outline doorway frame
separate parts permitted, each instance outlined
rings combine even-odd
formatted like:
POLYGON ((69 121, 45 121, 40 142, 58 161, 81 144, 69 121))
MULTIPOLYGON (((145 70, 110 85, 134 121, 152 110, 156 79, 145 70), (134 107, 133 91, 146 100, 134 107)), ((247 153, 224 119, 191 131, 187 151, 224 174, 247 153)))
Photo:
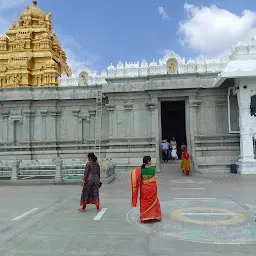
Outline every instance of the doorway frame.
POLYGON ((190 115, 189 96, 172 96, 170 97, 162 97, 158 98, 158 141, 161 143, 158 143, 158 149, 157 147, 158 155, 157 153, 158 161, 159 165, 161 165, 161 145, 160 147, 162 140, 162 113, 161 115, 162 102, 184 101, 185 101, 185 125, 186 133, 187 147, 189 152, 192 152, 192 147, 191 138, 190 133, 191 135, 190 128, 190 115))

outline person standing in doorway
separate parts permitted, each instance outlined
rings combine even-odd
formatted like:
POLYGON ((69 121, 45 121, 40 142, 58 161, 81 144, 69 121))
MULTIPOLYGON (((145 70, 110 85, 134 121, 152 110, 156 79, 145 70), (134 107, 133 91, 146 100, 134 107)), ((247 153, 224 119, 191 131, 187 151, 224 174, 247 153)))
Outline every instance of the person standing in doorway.
POLYGON ((170 142, 170 147, 176 147, 177 149, 177 143, 175 137, 173 137, 170 142))
POLYGON ((87 204, 92 204, 96 205, 96 208, 98 212, 100 209, 99 191, 100 179, 100 167, 97 161, 97 157, 93 153, 89 153, 88 156, 88 162, 85 167, 85 170, 84 175, 82 180, 83 186, 81 197, 80 204, 82 208, 78 210, 83 213, 86 209, 87 204))
POLYGON ((161 148, 162 146, 162 157, 164 162, 168 162, 169 158, 168 160, 169 156, 168 158, 169 150, 169 142, 168 144, 167 140, 163 140, 162 143, 161 148))
POLYGON ((138 197, 140 197, 140 219, 141 223, 154 222, 161 221, 162 217, 161 209, 160 204, 158 198, 158 190, 156 180, 156 167, 151 165, 151 156, 146 156, 143 158, 143 162, 142 166, 137 168, 131 172, 131 179, 132 197, 132 201, 131 206, 136 208, 137 204, 138 197), (138 195, 140 191, 140 196, 138 195))
POLYGON ((190 160, 191 158, 189 152, 188 154, 186 147, 182 153, 182 157, 181 168, 183 172, 184 175, 185 173, 187 177, 188 176, 190 175, 190 160))
POLYGON ((184 142, 182 142, 180 147, 177 152, 178 158, 181 159, 182 153, 182 151, 183 153, 186 148, 186 146, 184 142))

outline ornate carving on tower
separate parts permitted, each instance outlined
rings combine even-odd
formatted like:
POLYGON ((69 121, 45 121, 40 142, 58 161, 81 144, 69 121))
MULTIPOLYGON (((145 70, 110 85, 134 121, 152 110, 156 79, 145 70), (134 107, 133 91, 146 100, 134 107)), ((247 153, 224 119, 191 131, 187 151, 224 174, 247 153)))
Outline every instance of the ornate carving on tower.
POLYGON ((37 7, 37 1, 33 0, 34 6, 30 7, 27 7, 23 14, 21 14, 18 20, 18 23, 14 21, 11 28, 6 33, 6 35, 0 37, 0 87, 31 86, 58 86, 58 79, 63 72, 70 76, 71 72, 67 64, 67 60, 66 55, 59 42, 56 35, 52 30, 52 25, 51 14, 46 15, 41 9, 37 7))

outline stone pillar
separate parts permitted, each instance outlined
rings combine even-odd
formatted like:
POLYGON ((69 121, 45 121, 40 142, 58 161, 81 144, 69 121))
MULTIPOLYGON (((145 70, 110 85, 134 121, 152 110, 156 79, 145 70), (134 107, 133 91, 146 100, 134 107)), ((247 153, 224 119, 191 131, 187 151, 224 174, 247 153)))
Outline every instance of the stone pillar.
POLYGON ((41 126, 42 130, 42 139, 43 141, 47 140, 47 124, 46 120, 48 112, 48 110, 46 109, 42 109, 40 112, 42 116, 42 128, 41 126))
POLYGON ((18 173, 19 165, 19 161, 16 160, 12 162, 12 175, 11 180, 13 181, 17 181, 18 173))
MULTIPOLYGON (((197 119, 197 111, 200 106, 202 102, 201 100, 195 100, 193 96, 193 99, 190 99, 189 102, 189 116, 186 117, 186 122, 189 122, 189 127, 190 133, 189 131, 190 140, 191 154, 193 158, 193 162, 194 162, 196 166, 195 168, 197 169, 196 157, 195 144, 195 138, 198 134, 197 119), (189 117, 189 121, 188 119, 189 117)), ((186 139, 189 140, 189 138, 186 139)))
POLYGON ((76 125, 73 131, 75 132, 74 136, 77 141, 79 140, 79 124, 80 126, 79 117, 80 110, 78 107, 77 109, 73 109, 72 112, 76 119, 76 121, 75 125, 76 125))
POLYGON ((114 104, 106 104, 107 110, 109 113, 109 137, 110 139, 113 138, 113 127, 114 117, 113 119, 114 107, 115 107, 114 104))
POLYGON ((160 171, 160 157, 161 152, 160 143, 161 139, 160 137, 161 131, 160 133, 161 121, 161 104, 159 100, 157 99, 156 98, 155 106, 151 105, 152 117, 152 130, 154 137, 155 135, 156 151, 156 165, 157 171, 160 171))
POLYGON ((133 125, 132 115, 132 111, 133 103, 129 102, 128 102, 124 104, 124 107, 126 111, 126 137, 132 137, 133 125))
POLYGON ((24 116, 23 127, 23 138, 25 142, 29 142, 31 139, 31 129, 30 120, 32 113, 32 111, 30 110, 24 110, 23 112, 24 116))
POLYGON ((83 124, 83 126, 81 126, 81 138, 83 141, 83 143, 89 140, 90 138, 90 119, 89 117, 87 118, 81 119, 81 121, 83 124))
POLYGON ((56 142, 58 143, 60 141, 61 131, 61 115, 62 111, 61 110, 57 110, 56 117, 56 142))
POLYGON ((51 125, 52 129, 52 138, 54 142, 57 142, 59 138, 59 129, 58 131, 59 125, 59 118, 61 114, 61 111, 60 111, 56 109, 52 110, 50 111, 52 112, 50 112, 52 120, 51 119, 52 127, 51 125))
POLYGON ((155 119, 155 103, 149 102, 151 103, 146 103, 146 105, 149 111, 150 117, 147 119, 149 120, 148 127, 148 134, 152 139, 155 135, 155 130, 156 126, 155 119))
POLYGON ((62 160, 59 158, 57 158, 56 161, 56 170, 55 177, 55 181, 60 182, 61 182, 63 178, 62 175, 62 160))
POLYGON ((83 144, 84 139, 83 141, 84 137, 83 139, 83 127, 84 119, 83 118, 79 118, 79 120, 78 125, 79 123, 78 128, 78 140, 82 142, 83 144))
POLYGON ((90 131, 89 133, 90 137, 88 137, 92 140, 96 139, 95 138, 95 123, 96 111, 95 109, 91 109, 89 110, 90 120, 90 127, 89 131, 90 131))
POLYGON ((10 117, 10 124, 9 129, 10 133, 9 136, 10 142, 15 143, 16 143, 15 137, 16 133, 15 128, 16 123, 15 125, 15 120, 10 117))
POLYGON ((225 117, 225 120, 223 114, 223 109, 227 101, 227 99, 217 99, 215 100, 216 108, 216 134, 224 134, 224 125, 228 125, 225 117))
POLYGON ((8 142, 8 124, 9 112, 8 110, 4 110, 1 114, 2 114, 3 120, 3 142, 8 142))
POLYGON ((238 92, 238 97, 239 115, 240 137, 240 151, 239 168, 239 172, 242 174, 256 174, 256 161, 254 158, 253 142, 252 138, 251 129, 251 117, 250 112, 251 96, 249 90, 246 88, 240 88, 238 92))

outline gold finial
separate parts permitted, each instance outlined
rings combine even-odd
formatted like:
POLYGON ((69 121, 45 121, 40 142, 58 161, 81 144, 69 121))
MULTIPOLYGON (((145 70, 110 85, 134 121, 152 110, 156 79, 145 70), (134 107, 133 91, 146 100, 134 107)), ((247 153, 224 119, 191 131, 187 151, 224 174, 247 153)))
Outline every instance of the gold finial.
POLYGON ((33 0, 33 3, 36 7, 38 3, 38 1, 37 0, 33 0))

